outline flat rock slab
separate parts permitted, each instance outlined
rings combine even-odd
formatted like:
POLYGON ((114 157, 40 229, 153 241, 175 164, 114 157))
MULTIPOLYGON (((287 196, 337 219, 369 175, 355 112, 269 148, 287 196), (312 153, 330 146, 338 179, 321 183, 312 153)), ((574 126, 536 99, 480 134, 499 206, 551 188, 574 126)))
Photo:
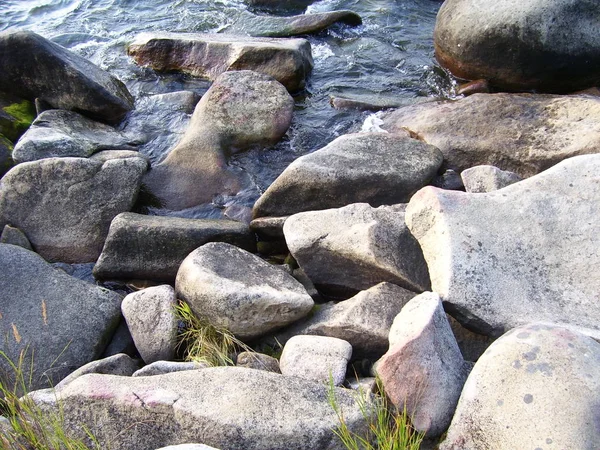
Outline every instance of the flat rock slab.
POLYGON ((81 158, 51 158, 19 164, 9 171, 0 181, 0 227, 10 224, 22 230, 29 239, 35 251, 47 260, 71 263, 94 262, 100 254, 112 220, 117 214, 130 210, 135 203, 142 177, 146 170, 147 163, 144 159, 136 157, 102 162, 81 158))
POLYGON ((300 157, 287 167, 258 200, 253 209, 254 218, 266 216, 284 216, 300 212, 340 207, 353 203, 365 202, 375 206, 407 202, 415 191, 424 186, 434 177, 442 163, 443 157, 437 148, 407 137, 405 132, 399 131, 404 134, 370 133, 349 134, 339 137, 325 147, 310 154, 300 157))
POLYGON ((136 140, 109 126, 92 120, 72 111, 60 110, 48 110, 41 113, 34 121, 31 126, 20 139, 13 150, 13 160, 18 163, 52 157, 88 157, 101 150, 135 150, 136 140))
MULTIPOLYGON (((207 445, 232 450, 262 449, 267 450, 289 449, 304 450, 343 450, 343 446, 332 430, 338 425, 338 418, 328 402, 328 387, 321 384, 262 371, 233 367, 220 367, 157 376, 132 378, 103 375, 88 375, 78 378, 57 393, 57 398, 63 405, 66 429, 81 432, 81 424, 87 425, 103 447, 108 443, 121 450, 153 450, 163 446, 191 442, 201 442, 207 445)), ((366 423, 351 391, 335 388, 334 393, 351 431, 360 433, 365 431, 366 423)), ((43 408, 56 408, 56 397, 42 392, 32 394, 32 398, 43 408)))
POLYGON ((357 14, 351 11, 344 10, 326 12, 283 17, 273 16, 257 15, 246 12, 241 12, 239 19, 223 31, 228 34, 245 34, 250 36, 273 37, 288 37, 306 34, 318 33, 336 23, 342 23, 353 26, 362 25, 362 18, 357 14))
POLYGON ((226 242, 249 251, 254 251, 256 247, 255 237, 246 224, 228 220, 198 219, 190 219, 161 216, 149 216, 133 213, 122 213, 113 219, 101 254, 94 268, 94 276, 100 279, 143 279, 170 282, 174 282, 179 267, 185 258, 195 249, 209 242, 226 242))
POLYGON ((532 0, 525 2, 514 0, 491 3, 485 0, 449 0, 444 3, 438 14, 434 33, 435 55, 440 64, 459 78, 472 80, 485 79, 496 88, 518 91, 532 90, 558 93, 571 92, 598 85, 600 78, 600 40, 597 31, 600 27, 600 4, 592 0, 532 0))
POLYGON ((418 243, 404 223, 404 205, 386 206, 374 208, 365 203, 356 203, 342 208, 299 213, 289 217, 284 223, 284 232, 288 248, 300 266, 315 285, 322 290, 329 291, 333 294, 367 289, 381 282, 390 282, 416 292, 421 292, 428 289, 430 285, 426 263, 418 243))
POLYGON ((192 252, 182 263, 178 272, 175 285, 178 298, 187 302, 195 314, 208 320, 211 324, 225 328, 241 339, 251 339, 294 322, 308 314, 314 303, 302 285, 287 273, 271 265, 255 255, 226 243, 209 243, 192 252))
POLYGON ((282 84, 292 93, 303 89, 313 66, 310 44, 305 39, 277 39, 202 33, 142 33, 128 46, 128 52, 139 65, 148 66, 158 71, 179 71, 214 81, 221 73, 232 70, 250 70, 271 76, 282 84))
POLYGON ((0 90, 10 92, 32 101, 38 98, 58 109, 74 110, 93 118, 111 123, 118 123, 129 110, 133 109, 133 98, 123 83, 84 58, 30 31, 5 31, 0 34, 0 60, 2 68, 0 75, 0 90))
POLYGON ((384 116, 384 129, 393 132, 408 129, 415 136, 439 148, 443 152, 445 165, 460 172, 474 166, 485 164, 514 172, 523 177, 534 175, 569 157, 584 154, 600 152, 600 98, 585 95, 575 96, 538 95, 532 94, 476 94, 457 101, 424 103, 400 109, 384 116))
MULTIPOLYGON (((35 253, 13 245, 0 244, 0 332, 3 337, 2 351, 17 365, 20 353, 25 352, 23 372, 28 377, 31 358, 33 358, 31 390, 56 385, 61 379, 81 366, 100 357, 119 321, 121 297, 116 293, 69 276, 61 270, 55 269, 35 253)), ((0 376, 10 390, 15 374, 3 356, 0 360, 0 376)))
POLYGON ((446 439, 439 448, 445 450, 476 450, 490 448, 497 450, 530 449, 571 449, 594 450, 600 441, 600 428, 598 424, 598 409, 600 386, 600 344, 585 336, 557 326, 535 323, 512 330, 493 343, 475 365, 465 385, 446 439))
POLYGON ((531 321, 553 322, 600 338, 600 278, 591 268, 600 265, 600 225, 596 218, 596 205, 600 196, 600 155, 585 155, 571 158, 536 176, 494 192, 483 194, 467 194, 427 187, 416 193, 406 209, 406 223, 422 247, 429 269, 433 290, 439 293, 450 313, 465 325, 484 334, 499 336, 507 330, 531 321))

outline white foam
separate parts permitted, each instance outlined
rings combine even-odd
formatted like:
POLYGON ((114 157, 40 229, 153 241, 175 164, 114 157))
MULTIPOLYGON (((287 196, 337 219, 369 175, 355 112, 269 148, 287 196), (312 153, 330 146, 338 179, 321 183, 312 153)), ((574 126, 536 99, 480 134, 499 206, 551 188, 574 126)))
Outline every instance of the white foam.
POLYGON ((380 111, 369 115, 365 120, 361 128, 360 133, 374 132, 387 133, 389 132, 381 128, 384 123, 385 122, 381 119, 383 112, 380 111))

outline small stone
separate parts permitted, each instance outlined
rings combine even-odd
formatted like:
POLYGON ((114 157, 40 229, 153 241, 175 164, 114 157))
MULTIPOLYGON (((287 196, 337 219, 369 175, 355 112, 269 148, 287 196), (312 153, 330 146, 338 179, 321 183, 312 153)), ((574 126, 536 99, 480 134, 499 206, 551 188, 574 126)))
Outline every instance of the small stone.
POLYGON ((16 245, 29 250, 33 251, 30 243, 25 234, 20 230, 7 224, 0 235, 0 243, 16 245))
POLYGON ((281 373, 278 360, 270 356, 264 354, 253 352, 241 352, 237 357, 236 366, 259 370, 263 370, 276 373, 281 373))
POLYGON ((463 171, 460 176, 462 179, 466 192, 473 193, 481 193, 494 191, 515 183, 521 181, 522 177, 513 172, 505 171, 493 166, 485 165, 481 165, 470 168, 463 171))

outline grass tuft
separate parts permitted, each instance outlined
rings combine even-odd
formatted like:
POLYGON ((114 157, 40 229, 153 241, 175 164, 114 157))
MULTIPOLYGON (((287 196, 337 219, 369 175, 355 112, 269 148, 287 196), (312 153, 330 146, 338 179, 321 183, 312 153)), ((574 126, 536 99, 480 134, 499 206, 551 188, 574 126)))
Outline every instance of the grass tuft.
MULTIPOLYGON (((347 450, 419 450, 425 434, 417 432, 412 426, 406 408, 401 411, 392 405, 385 395, 370 395, 361 388, 357 394, 357 401, 362 414, 367 422, 368 428, 365 435, 359 435, 350 430, 344 418, 343 412, 335 397, 335 391, 332 378, 330 378, 330 385, 328 395, 328 399, 339 420, 339 425, 334 431, 347 450)), ((377 382, 377 392, 384 393, 382 382, 378 377, 377 382)))

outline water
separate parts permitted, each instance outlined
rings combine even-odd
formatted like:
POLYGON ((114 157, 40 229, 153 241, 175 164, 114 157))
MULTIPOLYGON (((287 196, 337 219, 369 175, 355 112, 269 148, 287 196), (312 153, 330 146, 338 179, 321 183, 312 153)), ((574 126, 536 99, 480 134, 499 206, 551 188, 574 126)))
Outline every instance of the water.
MULTIPOLYGON (((434 0, 321 0, 308 7, 307 12, 321 12, 348 8, 360 14, 364 23, 361 27, 336 26, 308 39, 312 45, 315 67, 305 92, 296 97, 296 110, 291 128, 282 141, 272 148, 255 150, 235 156, 230 163, 248 173, 255 184, 236 197, 215 199, 212 204, 177 212, 152 210, 152 213, 194 217, 221 217, 225 208, 234 205, 251 206, 256 199, 291 162, 300 156, 319 149, 342 134, 364 130, 372 124, 377 129, 377 118, 365 112, 336 110, 330 106, 330 95, 355 94, 375 94, 410 100, 425 97, 447 97, 452 95, 452 85, 444 71, 437 66, 433 57, 433 30, 436 14, 442 2, 434 0)), ((92 61, 122 80, 135 97, 140 110, 122 124, 121 128, 133 127, 138 130, 140 122, 148 122, 146 142, 140 149, 155 163, 159 162, 175 144, 187 126, 190 115, 180 110, 166 111, 148 110, 148 96, 185 89, 203 94, 210 85, 207 81, 177 74, 156 74, 152 70, 136 67, 126 54, 125 49, 139 31, 218 32, 234 22, 248 7, 239 0, 0 0, 0 30, 19 28, 32 30, 55 41, 92 61), (167 124, 162 131, 156 123, 167 124)))

